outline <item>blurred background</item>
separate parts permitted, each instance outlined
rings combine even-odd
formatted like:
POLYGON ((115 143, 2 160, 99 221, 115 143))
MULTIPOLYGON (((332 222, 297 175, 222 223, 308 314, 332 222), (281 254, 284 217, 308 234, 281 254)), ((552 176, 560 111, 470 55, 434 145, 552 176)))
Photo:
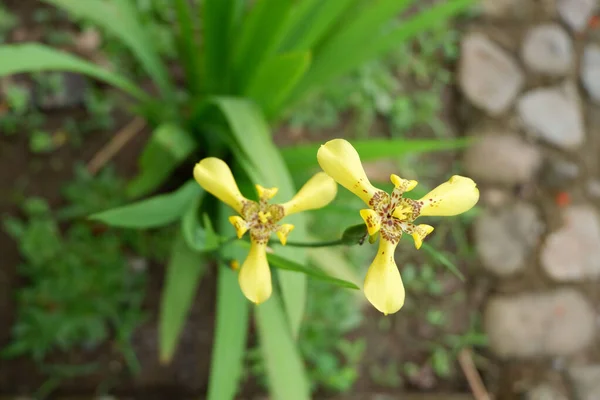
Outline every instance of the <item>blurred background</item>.
MULTIPOLYGON (((287 150, 340 137, 359 142, 386 139, 400 145, 421 139, 423 144, 390 154, 367 156, 366 173, 377 186, 390 190, 390 173, 419 181, 425 192, 457 173, 474 178, 482 192, 478 207, 461 216, 434 220, 436 230, 419 252, 410 240, 402 240, 395 255, 408 295, 400 313, 384 317, 366 302, 361 291, 348 290, 308 277, 306 307, 296 342, 313 399, 387 399, 460 400, 473 399, 600 400, 600 341, 598 337, 600 297, 600 116, 600 25, 596 0, 481 0, 431 20, 417 16, 453 0, 408 2, 401 8, 388 1, 349 1, 343 19, 326 30, 333 38, 350 20, 388 3, 392 22, 420 28, 412 34, 401 35, 378 53, 364 57, 327 79, 315 79, 309 90, 283 106, 270 101, 280 94, 253 86, 242 94, 259 104, 269 121, 275 145, 287 150)), ((86 1, 0 0, 0 349, 0 398, 228 399, 208 392, 216 331, 218 279, 216 264, 203 270, 178 321, 177 345, 163 358, 161 310, 168 266, 173 263, 173 242, 180 225, 116 227, 87 219, 88 215, 130 203, 133 198, 171 193, 191 178, 192 167, 218 130, 205 129, 194 133, 202 149, 184 150, 171 169, 159 155, 148 164, 149 145, 162 140, 156 129, 163 119, 193 125, 194 95, 202 96, 209 89, 194 91, 192 54, 210 51, 209 42, 186 53, 180 49, 187 22, 179 0, 130 0, 128 5, 142 28, 120 36, 125 20, 111 21, 114 31, 85 16, 86 1), (125 77, 138 87, 127 92, 134 97, 147 96, 154 101, 134 103, 121 89, 128 86, 85 69, 35 49, 26 56, 3 47, 38 42, 125 77), (176 89, 170 98, 166 86, 136 60, 144 52, 127 38, 143 35, 176 89), (17 58, 29 66, 15 68, 17 58)), ((249 331, 235 399, 283 398, 273 394, 253 321, 228 329, 249 331)), ((341 187, 334 206, 308 214, 306 227, 321 239, 337 238, 348 225, 360 223, 361 201, 341 187)), ((307 252, 327 273, 360 285, 375 251, 366 245, 307 252)), ((210 24, 197 12, 187 25, 195 33, 229 23, 217 15, 210 24)), ((329 43, 324 38, 313 54, 314 66, 343 63, 344 48, 324 64, 316 64, 329 43)), ((380 43, 370 30, 357 31, 365 49, 380 43)), ((268 0, 246 1, 238 16, 268 0)), ((234 84, 214 93, 238 97, 234 84)), ((275 67, 265 79, 281 86, 275 67)), ((316 12, 299 27, 321 21, 316 12)), ((233 36, 241 43, 251 27, 233 36)), ((190 1, 194 11, 203 1, 190 1)), ((168 145, 176 148, 184 137, 168 145)))

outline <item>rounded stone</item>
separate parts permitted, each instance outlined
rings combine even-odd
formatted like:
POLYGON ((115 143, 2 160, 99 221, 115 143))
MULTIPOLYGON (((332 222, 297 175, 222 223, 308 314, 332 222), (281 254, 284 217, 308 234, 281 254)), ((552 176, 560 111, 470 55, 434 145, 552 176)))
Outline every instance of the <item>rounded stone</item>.
POLYGON ((594 44, 590 44, 585 47, 581 65, 581 81, 586 91, 592 100, 596 103, 600 103, 600 45, 594 44))
POLYGON ((592 16, 596 7, 597 7, 596 0, 557 0, 557 9, 559 14, 563 20, 573 31, 582 32, 587 26, 588 22, 592 16))
POLYGON ((484 328, 487 333, 491 350, 501 358, 529 358, 545 356, 567 356, 582 351, 593 342, 595 333, 595 311, 581 293, 573 289, 559 289, 552 292, 529 294, 495 296, 490 299, 484 311, 484 328))
POLYGON ((508 276, 523 270, 534 249, 539 241, 543 226, 536 210, 531 204, 517 203, 497 211, 486 209, 477 217, 474 228, 476 249, 484 268, 499 276, 508 276))
POLYGON ((464 165, 468 175, 474 178, 494 183, 510 185, 514 185, 531 181, 542 163, 541 151, 535 146, 528 143, 515 134, 485 134, 466 150, 464 158, 464 165))
POLYGON ((534 89, 521 96, 517 104, 517 111, 524 125, 532 134, 549 143, 565 150, 573 150, 582 145, 585 137, 583 117, 575 87, 571 83, 560 87, 534 89))
POLYGON ((524 62, 528 69, 532 71, 547 75, 560 76, 566 74, 571 68, 573 64, 573 49, 572 42, 567 32, 557 24, 546 24, 531 28, 527 33, 524 40, 521 53, 524 62))
POLYGON ((524 76, 516 62, 506 51, 482 34, 478 33, 472 33, 465 36, 461 43, 461 56, 459 64, 459 84, 464 94, 472 104, 493 116, 500 115, 511 107, 524 82, 524 76))
POLYGON ((584 205, 568 207, 564 212, 563 218, 564 226, 548 235, 542 248, 540 258, 542 266, 549 276, 558 281, 581 281, 600 278, 600 223, 598 214, 593 207, 584 205))
POLYGON ((569 369, 569 374, 571 377, 578 395, 581 400, 596 400, 600 399, 600 364, 596 364, 594 365, 589 365, 573 367, 569 369))

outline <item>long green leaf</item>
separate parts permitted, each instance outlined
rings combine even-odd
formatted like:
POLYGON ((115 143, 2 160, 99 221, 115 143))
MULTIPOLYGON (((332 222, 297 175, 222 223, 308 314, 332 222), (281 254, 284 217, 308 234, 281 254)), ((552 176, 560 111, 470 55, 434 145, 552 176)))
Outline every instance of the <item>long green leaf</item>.
MULTIPOLYGON (((244 366, 244 356, 248 330, 249 308, 249 303, 240 290, 236 273, 222 263, 218 269, 216 320, 207 400, 233 400, 236 395, 244 366)), ((245 252, 236 246, 229 246, 223 250, 224 256, 241 260, 245 252)), ((227 219, 229 211, 223 204, 218 221, 220 228, 231 228, 227 219)), ((213 241, 218 239, 208 237, 213 241)))
POLYGON ((270 393, 274 400, 307 400, 311 398, 307 377, 300 356, 290 333, 286 318, 281 306, 281 301, 277 293, 273 293, 269 300, 255 309, 255 314, 261 351, 269 378, 270 393))
POLYGON ((111 209, 91 215, 89 218, 93 220, 99 221, 111 226, 127 228, 137 228, 141 229, 158 227, 166 225, 175 221, 182 216, 191 202, 201 193, 201 189, 195 181, 191 181, 180 187, 177 191, 168 194, 160 195, 124 206, 111 209))
POLYGON ((164 288, 162 294, 159 321, 159 356, 162 363, 170 362, 175 352, 179 338, 185 324, 186 318, 189 313, 199 283, 206 269, 205 263, 200 254, 189 247, 183 237, 179 235, 174 242, 170 260, 167 269, 164 288))
POLYGON ((103 81, 127 92, 141 101, 148 101, 149 97, 132 82, 121 75, 111 72, 79 58, 46 46, 40 44, 28 43, 29 44, 7 45, 0 46, 0 76, 5 76, 20 73, 25 73, 56 70, 61 71, 68 71, 87 75, 96 79, 103 81))
POLYGON ((282 46, 282 51, 306 51, 311 49, 320 42, 324 35, 333 29, 341 16, 356 0, 331 0, 327 1, 319 0, 305 0, 298 3, 294 8, 292 13, 289 32, 282 46))
POLYGON ((194 139, 189 132, 174 124, 170 123, 165 123, 155 129, 145 147, 139 159, 139 167, 140 171, 136 177, 129 183, 128 189, 128 193, 130 197, 134 198, 145 195, 156 189, 166 180, 176 167, 188 157, 196 148, 198 144, 194 139))
POLYGON ((289 53, 275 56, 274 58, 269 59, 252 79, 245 93, 246 96, 254 100, 265 112, 267 116, 277 115, 280 107, 296 84, 302 77, 310 65, 310 53, 306 52, 301 52, 297 53, 289 53))
POLYGON ((457 267, 454 263, 447 258, 444 254, 433 247, 427 243, 423 243, 422 246, 423 250, 445 267, 451 271, 454 275, 464 282, 465 278, 461 271, 457 267))
MULTIPOLYGON (((221 97, 212 98, 213 103, 218 106, 228 122, 233 136, 233 140, 237 143, 237 155, 246 172, 253 182, 268 187, 279 187, 278 197, 284 201, 292 198, 295 192, 291 176, 278 150, 272 141, 268 126, 259 109, 251 102, 241 99, 221 97)), ((303 316, 306 299, 306 277, 301 274, 296 274, 290 271, 278 271, 284 304, 293 335, 297 336, 303 316)), ((285 222, 295 224, 294 240, 303 241, 306 234, 306 223, 304 215, 300 213, 286 217, 285 222)), ((300 263, 305 263, 305 252, 296 248, 288 247, 281 249, 281 254, 300 263)))
POLYGON ((141 24, 134 8, 129 0, 84 0, 42 0, 48 3, 61 8, 75 16, 89 20, 114 35, 127 45, 160 89, 165 97, 172 99, 173 91, 168 73, 159 56, 146 30, 141 24))
POLYGON ((283 36, 288 22, 290 12, 293 4, 293 0, 261 0, 254 3, 251 10, 245 19, 237 40, 234 51, 233 66, 237 92, 244 92, 253 77, 267 59, 274 55, 280 45, 283 36))
MULTIPOLYGON (((464 148, 472 141, 468 138, 464 138, 452 140, 436 140, 432 139, 414 140, 394 140, 380 139, 358 140, 351 142, 359 154, 363 162, 400 156, 408 153, 415 154, 464 148)), ((316 155, 321 143, 312 143, 310 144, 294 146, 280 149, 288 168, 295 173, 293 174, 302 173, 319 167, 316 160, 316 155)))
POLYGON ((204 61, 203 65, 204 69, 204 85, 207 93, 218 94, 224 94, 228 93, 230 85, 231 61, 235 28, 239 20, 245 2, 242 0, 204 0, 202 16, 203 27, 204 61))
POLYGON ((174 3, 179 28, 177 36, 177 41, 180 58, 182 62, 187 80, 187 85, 192 94, 197 95, 201 92, 201 74, 200 61, 198 47, 194 25, 193 15, 191 5, 188 0, 175 0, 174 3))

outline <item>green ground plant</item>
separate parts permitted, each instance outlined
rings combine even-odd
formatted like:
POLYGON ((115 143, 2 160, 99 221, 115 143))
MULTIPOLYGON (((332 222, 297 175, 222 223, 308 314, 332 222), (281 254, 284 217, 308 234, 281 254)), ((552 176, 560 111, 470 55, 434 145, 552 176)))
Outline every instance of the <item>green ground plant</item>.
MULTIPOLYGON (((216 156, 231 163, 244 193, 251 182, 278 187, 280 197, 291 197, 295 188, 316 166, 316 145, 296 146, 281 150, 275 148, 268 123, 280 121, 287 110, 311 93, 369 61, 388 53, 402 42, 437 25, 470 5, 471 0, 455 0, 423 9, 409 19, 398 20, 397 16, 413 2, 406 0, 380 0, 375 3, 363 0, 299 1, 265 0, 253 3, 242 0, 204 0, 199 8, 184 0, 173 1, 168 9, 163 3, 122 0, 43 0, 75 17, 98 26, 129 51, 137 66, 153 83, 153 92, 142 89, 124 69, 108 70, 77 57, 37 43, 0 46, 0 58, 8 61, 0 65, 0 76, 35 71, 69 71, 90 76, 120 89, 130 96, 129 108, 145 118, 154 130, 139 160, 139 175, 128 184, 127 199, 134 200, 152 193, 171 177, 172 171, 191 157, 216 156), (175 28, 175 54, 159 29, 150 22, 142 6, 149 4, 170 12, 162 18, 175 28), (166 61, 173 53, 184 71, 184 85, 176 85, 166 61)), ((199 280, 217 250, 217 261, 242 258, 246 252, 243 247, 220 248, 219 241, 232 233, 226 218, 228 211, 204 193, 195 182, 188 182, 175 191, 93 215, 94 220, 122 228, 145 229, 178 224, 167 272, 159 326, 161 360, 166 363, 171 360, 199 280)), ((272 398, 291 400, 308 398, 310 390, 306 374, 296 343, 304 315, 307 282, 305 274, 347 287, 355 285, 305 267, 306 252, 287 246, 268 258, 276 268, 296 271, 276 271, 279 288, 269 302, 252 310, 272 398)), ((218 268, 216 327, 208 399, 228 400, 235 396, 242 370, 251 308, 239 292, 236 276, 228 267, 218 268)), ((364 161, 405 154, 463 147, 463 141, 409 140, 354 141, 364 161)), ((305 219, 299 215, 295 220, 294 240, 303 241, 308 238, 305 219)))

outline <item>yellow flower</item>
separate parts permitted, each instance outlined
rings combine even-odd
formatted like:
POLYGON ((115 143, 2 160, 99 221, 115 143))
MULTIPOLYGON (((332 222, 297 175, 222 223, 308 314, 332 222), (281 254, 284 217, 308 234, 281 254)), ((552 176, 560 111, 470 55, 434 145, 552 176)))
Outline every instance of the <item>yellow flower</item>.
POLYGON ((479 198, 479 192, 474 181, 469 178, 455 175, 419 200, 404 198, 403 194, 413 189, 417 185, 417 181, 404 179, 392 174, 390 179, 394 185, 393 192, 389 194, 373 186, 366 175, 357 152, 348 141, 341 139, 334 139, 321 146, 317 155, 318 161, 323 170, 341 185, 361 198, 370 207, 359 212, 365 222, 370 236, 380 233, 379 250, 367 273, 364 284, 365 295, 374 307, 386 315, 397 312, 403 305, 405 296, 403 284, 394 259, 394 251, 403 233, 407 233, 413 237, 416 249, 420 248, 425 237, 433 231, 433 227, 425 224, 415 225, 414 220, 420 216, 452 216, 468 211, 476 204, 479 198))
POLYGON ((303 211, 324 207, 334 199, 338 188, 335 181, 326 174, 321 172, 313 176, 290 201, 282 204, 269 204, 269 200, 275 196, 279 189, 275 188, 268 189, 256 184, 259 200, 255 202, 244 197, 241 193, 229 168, 225 162, 217 158, 210 157, 202 160, 194 166, 194 176, 197 182, 207 191, 234 209, 240 216, 230 216, 229 221, 235 228, 239 239, 249 230, 251 241, 251 247, 247 257, 240 268, 238 278, 241 290, 248 299, 257 304, 264 302, 270 297, 272 290, 271 275, 266 254, 267 245, 272 233, 276 233, 281 243, 285 246, 289 233, 293 230, 294 226, 290 224, 279 224, 285 216, 303 211))

